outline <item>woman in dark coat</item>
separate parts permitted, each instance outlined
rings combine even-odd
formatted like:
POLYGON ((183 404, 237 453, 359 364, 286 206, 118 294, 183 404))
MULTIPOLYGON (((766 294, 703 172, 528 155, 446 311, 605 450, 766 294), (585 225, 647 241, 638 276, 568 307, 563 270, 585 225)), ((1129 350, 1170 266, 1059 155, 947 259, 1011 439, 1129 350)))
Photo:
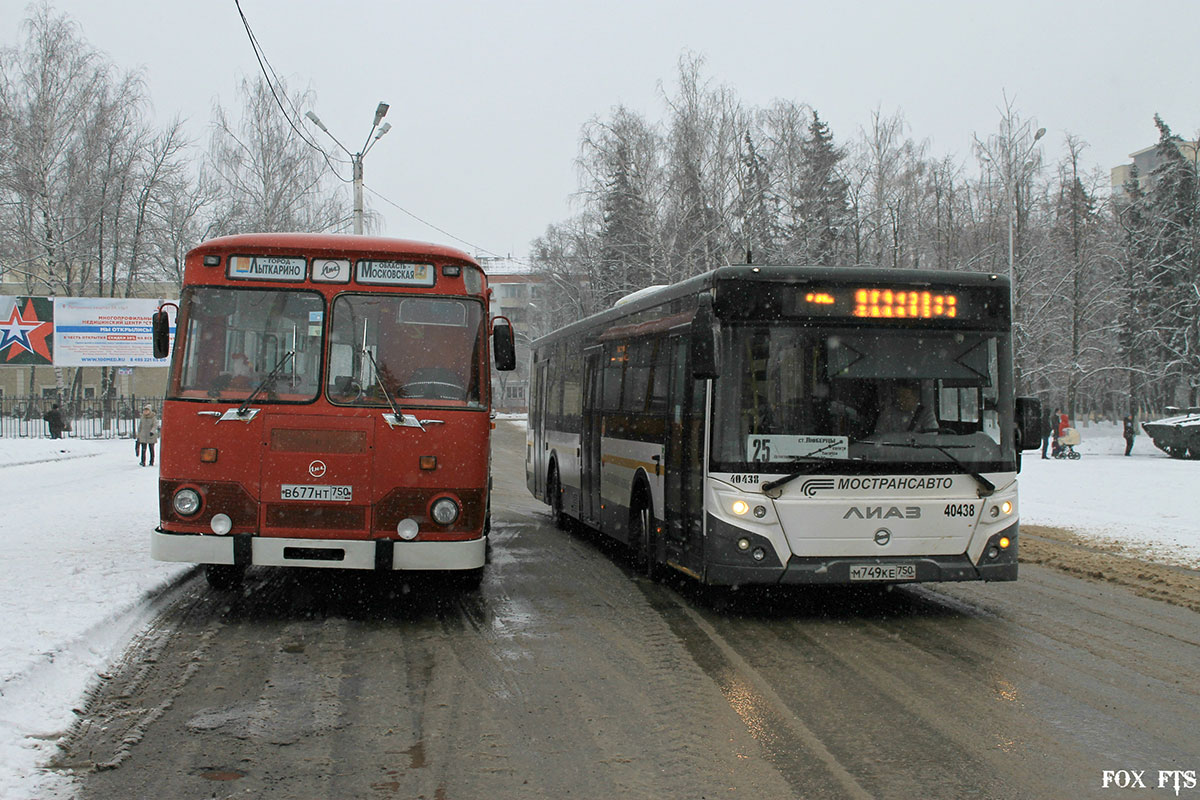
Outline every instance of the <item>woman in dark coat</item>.
POLYGON ((43 418, 48 425, 51 439, 60 439, 65 426, 58 404, 54 404, 51 409, 44 414, 43 418))

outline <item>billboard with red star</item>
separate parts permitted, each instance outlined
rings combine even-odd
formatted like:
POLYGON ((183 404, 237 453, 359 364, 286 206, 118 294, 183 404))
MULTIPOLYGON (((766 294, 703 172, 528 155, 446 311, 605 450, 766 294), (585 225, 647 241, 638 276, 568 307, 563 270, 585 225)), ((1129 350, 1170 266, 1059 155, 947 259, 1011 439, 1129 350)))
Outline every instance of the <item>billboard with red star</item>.
POLYGON ((15 365, 53 365, 53 336, 54 326, 53 297, 0 296, 0 366, 15 365))

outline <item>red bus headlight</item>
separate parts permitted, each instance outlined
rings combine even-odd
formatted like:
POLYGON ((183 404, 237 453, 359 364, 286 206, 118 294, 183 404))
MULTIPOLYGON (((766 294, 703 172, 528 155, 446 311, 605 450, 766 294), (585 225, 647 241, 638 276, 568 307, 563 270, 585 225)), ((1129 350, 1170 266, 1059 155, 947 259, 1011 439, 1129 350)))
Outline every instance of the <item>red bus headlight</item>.
POLYGON ((191 516, 197 513, 201 506, 201 499, 200 495, 195 489, 185 488, 178 491, 174 496, 172 502, 174 510, 182 516, 191 516))
POLYGON ((460 511, 458 504, 452 499, 447 497, 443 497, 434 502, 431 508, 431 514, 435 522, 444 526, 454 523, 458 518, 460 511))

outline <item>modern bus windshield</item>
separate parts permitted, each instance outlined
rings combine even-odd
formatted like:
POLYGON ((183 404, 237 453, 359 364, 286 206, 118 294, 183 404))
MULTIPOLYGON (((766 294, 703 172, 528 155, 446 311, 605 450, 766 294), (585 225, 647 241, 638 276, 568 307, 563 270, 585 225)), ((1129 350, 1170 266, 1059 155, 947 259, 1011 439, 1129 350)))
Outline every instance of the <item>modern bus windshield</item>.
POLYGON ((714 383, 712 470, 720 472, 789 472, 798 463, 821 461, 841 473, 910 469, 926 472, 961 472, 964 465, 979 471, 1014 469, 1015 457, 1009 403, 1011 375, 1001 366, 1009 361, 1007 339, 998 333, 927 329, 916 331, 887 328, 846 328, 777 323, 726 325, 720 337, 725 372, 714 383))

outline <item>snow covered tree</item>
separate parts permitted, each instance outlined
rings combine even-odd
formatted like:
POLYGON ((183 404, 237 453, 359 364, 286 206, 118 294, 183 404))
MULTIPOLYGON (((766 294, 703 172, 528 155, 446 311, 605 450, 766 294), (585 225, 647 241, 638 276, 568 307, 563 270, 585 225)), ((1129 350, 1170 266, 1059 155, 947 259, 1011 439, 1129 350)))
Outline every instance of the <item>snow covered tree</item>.
POLYGON ((213 232, 217 234, 283 231, 332 231, 349 224, 349 202, 323 154, 296 132, 298 125, 291 110, 312 105, 312 98, 306 94, 288 95, 286 86, 271 86, 262 78, 242 81, 239 92, 242 103, 241 116, 236 121, 219 103, 213 111, 213 133, 206 159, 206 190, 216 199, 213 232))
POLYGON ((840 173, 840 164, 845 154, 835 146, 830 128, 813 108, 807 136, 800 144, 801 174, 798 184, 791 187, 798 218, 791 237, 798 246, 800 263, 830 266, 842 263, 848 227, 847 183, 840 173))
POLYGON ((1180 137, 1173 135, 1167 123, 1156 115, 1155 122, 1160 134, 1155 154, 1159 165, 1148 176, 1147 186, 1135 196, 1125 216, 1127 222, 1129 254, 1135 261, 1134 269, 1145 288, 1144 322, 1141 334, 1141 357, 1149 361, 1151 372, 1164 383, 1163 404, 1196 405, 1200 375, 1200 184, 1195 150, 1182 148, 1180 137))
POLYGON ((773 190, 769 164, 757 147, 751 130, 744 132, 741 156, 741 166, 738 172, 738 186, 736 210, 738 237, 747 258, 755 263, 766 264, 779 263, 781 235, 778 222, 779 213, 778 200, 773 190))
POLYGON ((645 120, 623 107, 618 107, 609 119, 595 120, 586 126, 580 164, 586 183, 581 194, 600 218, 597 247, 598 259, 590 284, 595 303, 603 308, 631 291, 654 282, 654 273, 662 261, 657 245, 657 224, 653 185, 659 171, 660 143, 657 135, 645 120))

